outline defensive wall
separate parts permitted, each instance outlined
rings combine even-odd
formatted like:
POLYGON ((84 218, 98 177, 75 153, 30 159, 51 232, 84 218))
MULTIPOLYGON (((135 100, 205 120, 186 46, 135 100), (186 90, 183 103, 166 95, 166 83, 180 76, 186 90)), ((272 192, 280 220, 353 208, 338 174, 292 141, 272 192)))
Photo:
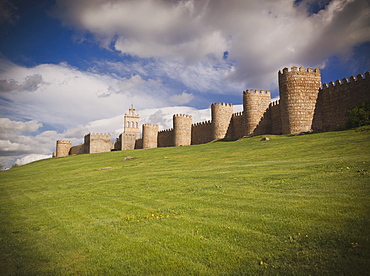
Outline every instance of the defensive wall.
POLYGON ((365 76, 358 74, 356 79, 353 75, 348 79, 343 77, 342 81, 338 80, 329 82, 329 84, 324 83, 321 89, 320 87, 317 103, 315 109, 312 128, 318 131, 327 131, 341 128, 346 125, 347 121, 346 111, 354 107, 360 102, 365 102, 370 100, 370 73, 366 71, 365 76))
POLYGON ((210 121, 199 122, 199 123, 192 124, 191 137, 192 145, 208 143, 208 142, 212 141, 212 130, 213 124, 212 126, 212 121, 208 120, 210 121))
POLYGON ((56 151, 52 156, 59 157, 75 154, 103 152, 113 150, 126 150, 131 149, 194 145, 206 143, 214 140, 226 138, 238 139, 247 136, 270 134, 296 134, 309 131, 324 131, 341 129, 346 126, 348 119, 347 114, 349 109, 363 102, 370 101, 370 75, 367 71, 364 76, 360 74, 356 76, 321 85, 321 78, 320 69, 316 69, 293 66, 290 70, 286 67, 278 72, 278 77, 280 100, 271 102, 270 90, 259 90, 251 89, 243 92, 243 112, 233 113, 233 105, 228 103, 212 103, 211 108, 211 121, 192 123, 192 115, 178 114, 173 115, 173 128, 159 131, 158 125, 144 124, 142 128, 142 138, 140 138, 139 122, 140 118, 132 107, 124 117, 124 124, 125 130, 114 143, 110 141, 110 134, 86 134, 83 145, 72 146, 71 141, 57 140, 56 151))
POLYGON ((56 157, 64 157, 69 155, 78 154, 84 154, 95 153, 106 152, 110 151, 114 149, 116 144, 115 142, 110 141, 111 135, 108 133, 90 133, 84 136, 84 143, 72 147, 72 141, 58 140, 56 144, 56 153, 52 155, 56 157))

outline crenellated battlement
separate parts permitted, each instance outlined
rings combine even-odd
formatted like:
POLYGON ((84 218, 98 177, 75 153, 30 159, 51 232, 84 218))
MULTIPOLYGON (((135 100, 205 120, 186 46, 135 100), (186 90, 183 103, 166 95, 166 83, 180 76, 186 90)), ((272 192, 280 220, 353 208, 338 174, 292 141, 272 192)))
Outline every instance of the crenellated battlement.
POLYGON ((254 89, 251 89, 243 91, 243 93, 244 95, 249 94, 255 94, 259 95, 257 94, 264 95, 270 95, 270 90, 262 90, 254 89))
POLYGON ((212 121, 210 120, 207 121, 199 122, 192 124, 192 127, 202 127, 207 125, 211 125, 212 123, 212 121))
POLYGON ((160 130, 159 133, 164 133, 173 132, 173 128, 169 128, 171 129, 160 130))
POLYGON ((279 75, 282 75, 288 73, 307 73, 320 74, 320 69, 318 68, 313 69, 312 67, 308 67, 306 71, 305 69, 306 68, 302 66, 300 67, 292 66, 290 72, 289 69, 286 67, 282 69, 284 70, 279 70, 279 75))
POLYGON ((111 134, 109 133, 90 133, 84 136, 87 138, 92 139, 97 139, 110 140, 111 136, 111 134))
POLYGON ((192 116, 193 115, 181 114, 174 114, 173 117, 174 118, 182 117, 181 118, 183 117, 184 118, 190 118, 191 120, 192 116))
POLYGON ((217 103, 212 103, 211 107, 216 106, 222 106, 229 107, 233 107, 233 104, 227 103, 219 102, 217 103))
POLYGON ((348 78, 344 78, 341 80, 337 79, 334 83, 334 81, 330 81, 329 83, 323 83, 322 88, 323 89, 325 89, 338 86, 349 84, 356 82, 362 81, 370 78, 370 73, 368 70, 365 74, 365 76, 361 74, 359 74, 355 77, 356 76, 350 76, 349 81, 348 78))
POLYGON ((156 128, 159 126, 156 124, 143 124, 143 127, 150 128, 156 128))
POLYGON ((57 140, 57 144, 72 144, 72 141, 68 140, 57 140))
POLYGON ((233 113, 232 116, 234 118, 238 117, 242 117, 244 114, 244 112, 236 112, 238 113, 233 113))
POLYGON ((276 106, 280 104, 280 100, 276 100, 276 101, 271 102, 269 106, 272 107, 272 106, 276 106))

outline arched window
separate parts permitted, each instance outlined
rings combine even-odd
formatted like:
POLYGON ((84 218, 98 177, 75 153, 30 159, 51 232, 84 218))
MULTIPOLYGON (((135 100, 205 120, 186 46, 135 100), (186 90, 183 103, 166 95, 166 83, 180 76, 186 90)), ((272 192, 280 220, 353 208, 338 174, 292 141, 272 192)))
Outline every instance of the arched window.
POLYGON ((140 127, 138 126, 138 122, 136 122, 136 128, 140 127))
POLYGON ((126 123, 127 128, 131 127, 130 126, 130 122, 128 120, 126 123))

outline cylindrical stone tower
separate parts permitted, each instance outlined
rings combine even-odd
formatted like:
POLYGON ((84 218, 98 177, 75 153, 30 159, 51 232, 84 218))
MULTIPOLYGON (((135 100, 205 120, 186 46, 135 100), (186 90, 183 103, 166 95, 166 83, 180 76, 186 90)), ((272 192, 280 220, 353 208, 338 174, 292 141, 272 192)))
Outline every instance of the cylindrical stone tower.
POLYGON ((230 124, 233 112, 233 106, 232 104, 224 103, 213 103, 211 106, 213 132, 212 135, 212 139, 214 140, 221 139, 225 138, 226 135, 230 124))
POLYGON ((184 146, 191 145, 191 139, 192 121, 192 117, 191 115, 179 114, 174 114, 173 117, 174 140, 174 145, 177 146, 184 146))
POLYGON ((159 126, 157 125, 147 124, 143 124, 142 129, 142 133, 143 139, 142 137, 143 145, 143 149, 150 148, 157 148, 158 130, 159 126))
POLYGON ((57 140, 56 145, 56 157, 64 157, 69 155, 69 152, 72 146, 72 142, 70 141, 61 140, 57 140))
POLYGON ((321 76, 320 71, 317 67, 313 72, 312 68, 307 68, 306 72, 303 67, 298 68, 296 67, 292 67, 290 72, 287 67, 278 73, 280 98, 281 113, 282 134, 295 134, 303 132, 310 131, 312 123, 316 101, 318 96, 319 89, 321 86, 321 76))
POLYGON ((243 106, 246 125, 245 135, 251 135, 257 126, 263 116, 271 101, 270 91, 260 90, 256 90, 250 89, 252 90, 247 90, 243 92, 243 106))

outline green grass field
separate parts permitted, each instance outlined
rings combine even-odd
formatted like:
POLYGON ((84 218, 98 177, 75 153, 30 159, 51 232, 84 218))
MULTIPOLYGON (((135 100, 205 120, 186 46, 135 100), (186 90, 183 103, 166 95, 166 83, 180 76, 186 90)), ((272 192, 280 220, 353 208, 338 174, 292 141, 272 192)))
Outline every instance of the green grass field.
POLYGON ((260 141, 261 137, 246 138, 235 141, 217 141, 204 145, 115 152, 74 156, 39 161, 0 173, 0 239, 0 270, 2 275, 368 275, 370 255, 369 239, 370 219, 370 127, 344 131, 292 136, 268 136, 270 141, 260 141), (124 161, 130 155, 132 160, 124 161))

